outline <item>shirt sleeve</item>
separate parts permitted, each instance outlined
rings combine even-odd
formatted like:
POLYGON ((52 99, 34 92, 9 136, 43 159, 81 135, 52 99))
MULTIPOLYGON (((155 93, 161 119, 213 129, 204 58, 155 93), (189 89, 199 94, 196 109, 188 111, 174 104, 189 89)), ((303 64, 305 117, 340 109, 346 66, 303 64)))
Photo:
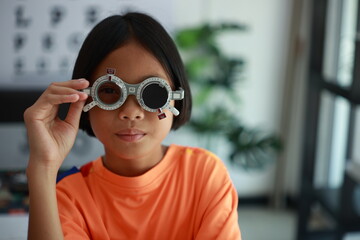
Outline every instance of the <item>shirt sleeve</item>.
POLYGON ((241 239, 241 235, 238 220, 238 214, 237 210, 238 202, 238 197, 237 192, 224 165, 220 159, 215 158, 214 164, 207 164, 207 169, 203 175, 202 180, 203 184, 201 192, 199 215, 200 217, 198 221, 199 225, 198 231, 196 235, 196 240, 205 239, 218 239, 237 240, 241 239))
POLYGON ((77 239, 81 240, 90 239, 101 239, 106 240, 110 239, 103 223, 100 215, 90 193, 81 177, 78 177, 74 175, 67 179, 61 180, 57 185, 57 198, 59 215, 64 236, 64 239, 77 239))
POLYGON ((87 229, 86 224, 82 215, 80 211, 76 206, 75 201, 68 195, 66 191, 63 191, 63 189, 58 187, 57 190, 57 199, 58 203, 59 215, 61 223, 64 236, 64 239, 77 239, 81 240, 90 239, 88 230, 87 229))
POLYGON ((196 237, 196 239, 218 239, 237 240, 241 239, 240 228, 239 230, 237 207, 238 199, 236 191, 231 183, 228 183, 217 193, 213 196, 206 209, 201 222, 200 228, 196 237))

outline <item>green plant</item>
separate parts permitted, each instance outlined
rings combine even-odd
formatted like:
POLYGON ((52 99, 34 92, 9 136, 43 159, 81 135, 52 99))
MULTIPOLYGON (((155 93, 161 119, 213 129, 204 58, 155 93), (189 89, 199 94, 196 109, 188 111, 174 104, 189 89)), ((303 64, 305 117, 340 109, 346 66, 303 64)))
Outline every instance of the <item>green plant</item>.
POLYGON ((218 43, 218 37, 225 33, 232 33, 243 32, 248 28, 244 25, 235 23, 222 23, 217 25, 205 24, 195 27, 178 30, 175 36, 175 40, 183 57, 186 71, 193 91, 194 108, 192 118, 189 123, 189 127, 195 132, 211 140, 220 136, 226 138, 229 142, 231 146, 231 150, 229 158, 232 163, 239 165, 246 169, 263 168, 272 158, 270 153, 280 151, 282 147, 280 139, 273 134, 267 135, 258 130, 245 127, 241 122, 238 116, 237 110, 240 100, 236 89, 236 85, 242 78, 241 74, 243 70, 245 63, 242 58, 234 57, 230 57, 223 52, 218 43))

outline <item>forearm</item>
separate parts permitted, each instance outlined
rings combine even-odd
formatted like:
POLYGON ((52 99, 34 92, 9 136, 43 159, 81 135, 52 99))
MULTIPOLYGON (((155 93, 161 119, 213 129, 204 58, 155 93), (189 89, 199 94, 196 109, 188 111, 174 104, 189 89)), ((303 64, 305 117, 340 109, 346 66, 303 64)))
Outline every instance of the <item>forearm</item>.
POLYGON ((63 239, 63 235, 60 221, 58 211, 56 195, 56 172, 48 169, 43 169, 29 165, 27 171, 29 190, 30 201, 29 218, 29 222, 28 239, 32 240, 33 239, 40 240, 44 239, 48 240, 57 239, 63 239))
POLYGON ((24 119, 27 129, 30 151, 30 157, 27 172, 29 187, 30 201, 29 224, 29 239, 47 239, 63 239, 63 235, 58 212, 56 193, 56 180, 57 172, 61 165, 64 159, 71 149, 74 143, 78 129, 80 117, 84 103, 88 95, 77 90, 87 88, 90 83, 84 79, 78 81, 70 80, 65 82, 51 83, 35 103, 24 112, 24 119), (63 121, 58 118, 58 106, 65 103, 71 103, 68 113, 63 121))

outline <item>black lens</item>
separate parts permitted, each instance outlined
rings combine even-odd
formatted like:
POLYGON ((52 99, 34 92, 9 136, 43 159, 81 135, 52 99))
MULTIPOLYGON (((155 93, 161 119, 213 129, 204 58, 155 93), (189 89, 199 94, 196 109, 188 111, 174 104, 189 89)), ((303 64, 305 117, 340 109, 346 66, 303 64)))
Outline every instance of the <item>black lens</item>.
POLYGON ((165 87, 160 85, 157 83, 153 83, 146 86, 145 87, 142 92, 142 97, 144 104, 148 107, 152 109, 158 109, 164 106, 166 103, 168 99, 168 93, 165 87))
POLYGON ((98 87, 97 94, 100 101, 106 104, 110 104, 109 105, 116 103, 120 98, 122 93, 120 87, 116 84, 113 82, 104 82, 103 84, 98 87))

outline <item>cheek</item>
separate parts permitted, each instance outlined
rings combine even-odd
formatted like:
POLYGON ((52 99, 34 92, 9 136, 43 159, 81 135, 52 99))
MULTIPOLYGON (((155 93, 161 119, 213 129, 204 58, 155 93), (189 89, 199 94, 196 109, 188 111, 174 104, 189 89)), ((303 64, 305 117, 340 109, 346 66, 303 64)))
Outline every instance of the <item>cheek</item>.
POLYGON ((104 124, 107 122, 107 118, 101 114, 100 110, 95 107, 89 113, 89 118, 90 124, 95 135, 96 136, 98 137, 99 134, 101 134, 101 132, 105 130, 105 129, 108 124, 104 124))
POLYGON ((157 115, 157 113, 151 113, 147 112, 147 114, 146 118, 149 122, 148 123, 154 131, 154 134, 160 136, 167 135, 170 130, 172 126, 173 119, 173 115, 170 111, 166 110, 164 112, 166 116, 167 117, 163 119, 159 119, 157 115))
POLYGON ((166 118, 161 120, 158 119, 157 121, 160 126, 162 130, 162 134, 167 135, 170 131, 172 126, 173 120, 173 115, 170 111, 166 111, 166 118))
POLYGON ((95 124, 97 119, 95 118, 96 114, 94 112, 97 110, 94 108, 90 110, 89 113, 89 120, 91 125, 97 125, 95 124))

